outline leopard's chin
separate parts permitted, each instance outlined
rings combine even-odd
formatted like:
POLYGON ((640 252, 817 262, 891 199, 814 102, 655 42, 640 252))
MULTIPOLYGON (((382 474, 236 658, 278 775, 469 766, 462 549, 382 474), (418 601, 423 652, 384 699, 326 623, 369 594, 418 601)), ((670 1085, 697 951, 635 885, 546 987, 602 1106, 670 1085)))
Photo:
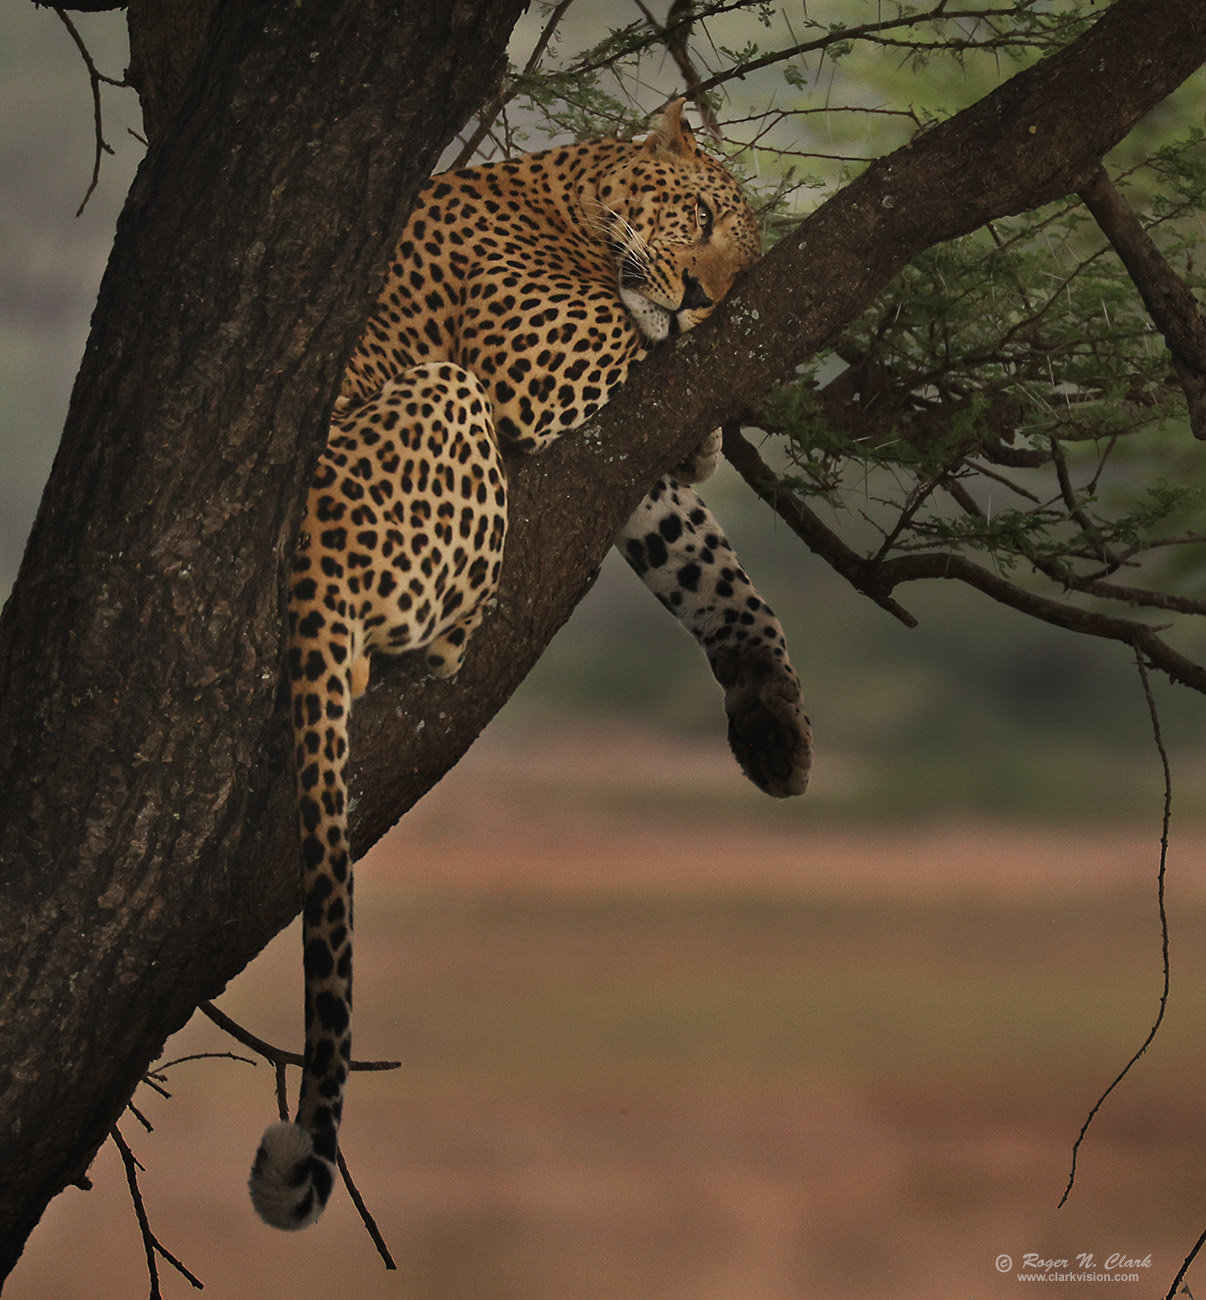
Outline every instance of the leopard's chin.
POLYGON ((669 337, 681 332, 676 313, 656 302, 637 289, 621 286, 619 292, 622 301, 642 334, 652 342, 660 342, 669 337))

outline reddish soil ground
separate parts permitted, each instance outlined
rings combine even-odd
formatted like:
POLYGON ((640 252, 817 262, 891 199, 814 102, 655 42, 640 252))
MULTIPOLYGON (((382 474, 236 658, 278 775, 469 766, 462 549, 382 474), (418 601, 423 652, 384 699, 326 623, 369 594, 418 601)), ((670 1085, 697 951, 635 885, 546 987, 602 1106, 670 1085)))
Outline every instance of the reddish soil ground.
MULTIPOLYGON (((169 1072, 170 1102, 141 1090, 153 1135, 128 1116, 122 1129, 148 1170, 141 1180, 154 1230, 217 1297, 404 1297, 410 1300, 864 1300, 976 1300, 1025 1294, 1024 1256, 1069 1262, 1055 1272, 1134 1275, 1138 1280, 1055 1281, 1061 1296, 1161 1297, 1206 1220, 1204 1061, 1206 934, 1202 835, 1191 827, 1174 833, 1170 883, 1174 969, 1169 1016, 1152 1049, 1104 1105, 1082 1149, 1076 1190, 1059 1211, 1072 1141, 1093 1101, 1141 1041, 1155 1011, 1162 971, 1153 891, 1160 827, 1079 831, 962 825, 838 829, 740 792, 722 755, 675 748, 671 782, 667 743, 616 732, 555 744, 484 744, 363 863, 358 876, 357 1053, 402 1059, 400 1072, 354 1078, 343 1145, 399 1266, 386 1273, 342 1191, 319 1226, 295 1237, 271 1232, 254 1219, 243 1188, 246 1166, 273 1107, 270 1072, 227 1061, 188 1062, 169 1072), (1139 1264, 1105 1267, 1118 1252, 1139 1264)), ((145 1265, 119 1162, 109 1146, 93 1167, 94 1191, 58 1197, 5 1293, 6 1300, 61 1300, 146 1295, 145 1265)), ((281 937, 228 991, 220 1005, 258 1033, 286 1044, 297 1040, 297 933, 281 937)), ((207 1024, 191 1024, 166 1055, 231 1046, 207 1024)), ((162 1262, 165 1297, 192 1293, 162 1262)))

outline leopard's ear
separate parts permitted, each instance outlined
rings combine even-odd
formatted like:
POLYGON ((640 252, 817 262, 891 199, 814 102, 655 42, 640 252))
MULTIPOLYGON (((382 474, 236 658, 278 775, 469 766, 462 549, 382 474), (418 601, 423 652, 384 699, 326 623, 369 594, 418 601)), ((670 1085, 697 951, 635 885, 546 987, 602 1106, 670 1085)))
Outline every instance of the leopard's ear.
POLYGON ((679 98, 669 104, 663 113, 656 127, 646 140, 644 146, 645 150, 653 154, 668 153, 686 158, 698 156, 700 152, 694 134, 683 118, 685 98, 679 98))

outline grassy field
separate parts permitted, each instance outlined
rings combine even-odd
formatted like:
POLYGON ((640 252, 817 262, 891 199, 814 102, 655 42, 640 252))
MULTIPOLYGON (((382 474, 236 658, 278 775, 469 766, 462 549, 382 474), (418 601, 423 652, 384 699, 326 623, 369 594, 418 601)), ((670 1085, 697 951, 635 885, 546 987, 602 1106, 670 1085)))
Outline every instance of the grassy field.
MULTIPOLYGON (((402 1059, 400 1072, 355 1078, 344 1135, 346 1157, 399 1263, 387 1274, 341 1192, 320 1226, 296 1238, 272 1233, 254 1221, 243 1188, 246 1165, 273 1106, 271 1072, 224 1060, 187 1063, 170 1072, 171 1101, 142 1092, 153 1135, 128 1117, 122 1129, 148 1170, 141 1181, 154 1228, 217 1297, 406 1297, 416 1300, 784 1300, 882 1295, 907 1300, 1016 1296, 1023 1257, 1152 1257, 1135 1282, 1059 1283, 1060 1295, 1160 1297, 1206 1220, 1206 1107, 1202 1095, 1206 912, 1201 833, 1182 827, 1172 851, 1173 996, 1162 1034, 1090 1129, 1071 1202, 1057 1211, 1073 1140, 1090 1105, 1142 1039, 1157 1007, 1161 972, 1154 892, 1159 826, 1076 832, 959 824, 815 831, 804 808, 768 817, 757 797, 736 796, 722 757, 686 754, 692 797, 656 810, 624 790, 644 788, 642 765, 659 765, 657 741, 627 737, 623 765, 600 744, 552 753, 483 746, 363 865, 358 882, 357 1054, 402 1059), (700 802, 712 782, 728 796, 700 802)), ((94 1191, 59 1197, 4 1295, 20 1300, 146 1295, 145 1266, 119 1163, 108 1147, 94 1166, 94 1191)), ((297 933, 281 936, 220 1002, 253 1031, 285 1044, 297 1041, 297 933)), ((229 1047, 211 1026, 192 1024, 166 1054, 229 1047)), ((168 1298, 192 1293, 174 1274, 163 1279, 168 1298)))

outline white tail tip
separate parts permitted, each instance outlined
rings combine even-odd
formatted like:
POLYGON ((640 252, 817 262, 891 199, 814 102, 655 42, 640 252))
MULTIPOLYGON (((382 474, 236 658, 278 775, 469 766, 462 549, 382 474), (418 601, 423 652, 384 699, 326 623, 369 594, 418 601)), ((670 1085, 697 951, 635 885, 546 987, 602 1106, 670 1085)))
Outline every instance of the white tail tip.
POLYGON ((252 1202, 260 1217, 271 1226, 286 1230, 295 1230, 308 1226, 320 1217, 330 1193, 334 1172, 330 1163, 316 1154, 311 1134, 297 1124, 282 1122, 273 1125, 266 1130, 255 1158, 249 1181, 252 1202))

